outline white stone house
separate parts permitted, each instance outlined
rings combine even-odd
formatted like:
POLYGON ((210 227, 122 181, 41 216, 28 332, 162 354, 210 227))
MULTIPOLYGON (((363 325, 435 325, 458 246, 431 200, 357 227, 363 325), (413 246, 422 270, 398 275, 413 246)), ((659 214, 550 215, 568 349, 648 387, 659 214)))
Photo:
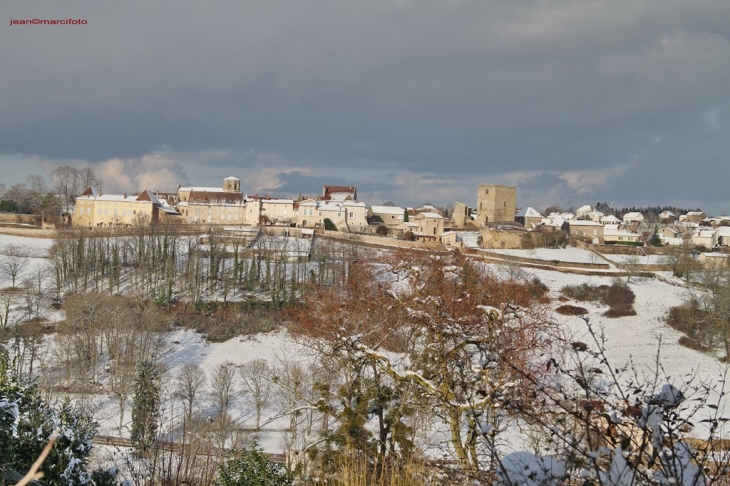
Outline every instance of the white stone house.
POLYGON ((629 212, 623 215, 623 222, 626 223, 642 223, 644 220, 644 216, 639 212, 629 212))

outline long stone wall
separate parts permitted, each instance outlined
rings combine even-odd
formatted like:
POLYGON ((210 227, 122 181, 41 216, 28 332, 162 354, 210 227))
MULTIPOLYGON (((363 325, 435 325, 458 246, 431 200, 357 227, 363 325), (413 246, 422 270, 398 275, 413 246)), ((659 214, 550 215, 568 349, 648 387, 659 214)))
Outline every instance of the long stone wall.
POLYGON ((432 250, 443 250, 444 246, 437 243, 426 242, 422 241, 411 241, 375 236, 359 234, 346 233, 334 231, 317 231, 317 235, 341 241, 349 241, 373 247, 386 248, 409 249, 432 250))

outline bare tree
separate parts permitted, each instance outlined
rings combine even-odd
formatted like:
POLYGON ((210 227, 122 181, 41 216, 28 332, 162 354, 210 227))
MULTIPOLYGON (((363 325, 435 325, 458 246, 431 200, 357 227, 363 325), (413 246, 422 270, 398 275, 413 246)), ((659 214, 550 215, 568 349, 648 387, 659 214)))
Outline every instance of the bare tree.
POLYGON ((640 263, 640 259, 638 255, 630 255, 624 261, 620 266, 620 267, 626 274, 627 279, 626 283, 630 283, 632 277, 636 276, 639 270, 640 263))
POLYGON ((96 171, 93 167, 83 167, 79 172, 79 180, 81 191, 90 186, 100 186, 102 183, 96 171))
POLYGON ((181 369, 180 373, 177 378, 175 384, 175 396, 183 401, 188 422, 192 416, 193 409, 199 396, 199 392, 205 383, 205 374, 198 364, 192 363, 187 363, 181 369))
POLYGON ((211 380, 212 396, 219 410, 219 418, 226 418, 231 404, 235 395, 235 378, 236 368, 234 364, 229 361, 227 361, 217 366, 212 372, 211 380))
POLYGON ((271 375, 273 370, 266 360, 260 359, 247 362, 239 368, 239 373, 244 385, 245 390, 249 393, 256 411, 256 430, 260 430, 261 411, 268 405, 272 390, 271 375))
POLYGON ((25 269, 28 264, 28 259, 20 246, 11 244, 4 247, 2 253, 5 257, 0 259, 0 272, 12 280, 12 287, 15 287, 16 279, 21 272, 25 269))
POLYGON ((68 212, 79 191, 81 182, 79 169, 69 166, 62 166, 55 169, 52 173, 51 178, 54 191, 63 209, 68 212))
POLYGON ((0 330, 4 330, 15 320, 19 319, 13 309, 16 304, 16 295, 13 293, 0 293, 0 330))

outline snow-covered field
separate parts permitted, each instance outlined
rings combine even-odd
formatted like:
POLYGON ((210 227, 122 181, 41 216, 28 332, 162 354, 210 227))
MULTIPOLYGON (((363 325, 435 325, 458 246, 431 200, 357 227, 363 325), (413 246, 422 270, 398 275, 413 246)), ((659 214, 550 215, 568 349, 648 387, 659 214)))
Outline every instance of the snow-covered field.
MULTIPOLYGON (((642 264, 653 264, 658 265, 663 263, 664 255, 639 255, 638 258, 637 263, 642 264)), ((624 263, 628 263, 635 257, 631 255, 609 254, 603 254, 604 257, 609 260, 618 264, 624 263)))
POLYGON ((526 250, 510 250, 496 249, 484 250, 490 253, 494 253, 539 260, 582 263, 606 263, 600 257, 589 251, 572 247, 555 249, 541 248, 526 250))

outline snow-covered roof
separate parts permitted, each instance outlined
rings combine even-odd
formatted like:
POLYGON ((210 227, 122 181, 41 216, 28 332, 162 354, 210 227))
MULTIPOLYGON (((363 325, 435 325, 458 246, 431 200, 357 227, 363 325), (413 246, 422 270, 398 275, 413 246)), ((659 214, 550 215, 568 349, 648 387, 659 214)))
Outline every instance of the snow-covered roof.
POLYGON ((624 214, 623 218, 625 222, 628 219, 643 219, 643 215, 639 212, 629 212, 625 214, 624 214))
POLYGON ((227 177, 223 180, 234 180, 238 181, 241 180, 233 176, 228 176, 230 177, 227 177))
POLYGON ((366 206, 364 202, 349 200, 349 199, 341 202, 342 205, 346 207, 360 207, 365 208, 366 206))
POLYGON ((615 228, 611 226, 606 226, 604 230, 604 236, 627 236, 638 237, 641 236, 637 233, 631 232, 623 229, 615 228))
POLYGON ((552 227, 562 227, 566 220, 561 217, 557 216, 553 216, 553 217, 544 218, 541 220, 541 224, 545 226, 552 227))
POLYGON ((686 216, 703 216, 705 213, 701 211, 691 211, 686 213, 686 216))
POLYGON ((665 237, 664 235, 660 234, 659 236, 662 242, 663 242, 668 245, 673 246, 680 246, 684 244, 684 240, 682 238, 674 237, 665 237))
POLYGON ((606 224, 619 223, 622 221, 613 215, 607 215, 609 216, 604 216, 600 218, 600 222, 606 224))
POLYGON ((416 215, 417 218, 419 215, 424 218, 433 219, 445 219, 440 214, 432 212, 421 212, 416 215))
POLYGON ((711 238, 715 235, 716 231, 717 230, 711 229, 713 230, 700 230, 695 236, 703 238, 711 238))
POLYGON ((323 211, 343 211, 343 207, 342 203, 338 202, 323 202, 325 203, 320 202, 317 206, 317 209, 323 211))
POLYGON ((78 196, 76 200, 90 200, 116 202, 125 202, 129 203, 142 202, 150 202, 154 204, 160 204, 158 200, 152 192, 147 190, 138 195, 139 196, 131 195, 103 194, 95 196, 88 194, 82 196, 78 196))
POLYGON ((162 206, 159 206, 159 210, 167 214, 178 215, 180 215, 180 213, 176 210, 169 207, 164 206, 160 205, 162 206))
POLYGON ((514 216, 519 217, 543 218, 542 217, 542 216, 538 211, 531 207, 527 207, 522 209, 514 216))
POLYGON ((396 214, 403 215, 405 211, 403 208, 392 206, 371 206, 371 211, 376 214, 396 214))
POLYGON ((572 226, 591 226, 602 227, 603 225, 597 222, 596 222, 589 220, 568 220, 569 225, 572 226))
POLYGON ((261 203, 274 204, 292 204, 295 202, 291 199, 261 199, 261 203))
POLYGON ((664 218, 675 217, 676 219, 676 215, 672 212, 668 210, 666 210, 659 214, 660 217, 664 218))

